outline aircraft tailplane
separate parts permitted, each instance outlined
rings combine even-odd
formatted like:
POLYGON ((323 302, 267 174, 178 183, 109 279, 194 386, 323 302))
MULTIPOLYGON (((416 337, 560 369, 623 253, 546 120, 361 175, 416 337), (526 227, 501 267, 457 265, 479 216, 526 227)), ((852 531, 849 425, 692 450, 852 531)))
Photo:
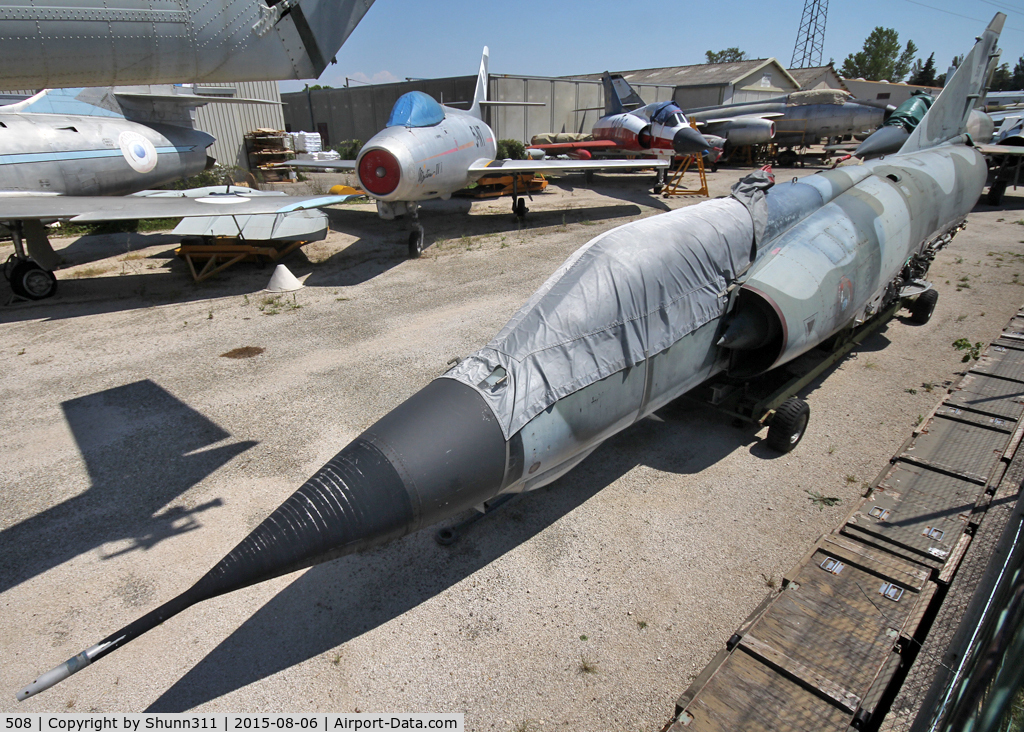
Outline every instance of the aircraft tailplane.
POLYGON ((958 137, 966 132, 971 111, 983 101, 991 60, 997 52, 996 45, 1006 17, 1004 13, 997 13, 975 45, 955 72, 918 126, 900 149, 901 154, 933 147, 958 137))
POLYGON ((606 71, 602 78, 605 100, 605 116, 622 113, 645 105, 643 101, 636 92, 622 76, 617 74, 613 76, 606 71))
POLYGON ((478 118, 482 119, 482 103, 487 102, 488 69, 489 63, 489 48, 485 46, 483 50, 477 82, 472 105, 468 111, 472 115, 478 118))

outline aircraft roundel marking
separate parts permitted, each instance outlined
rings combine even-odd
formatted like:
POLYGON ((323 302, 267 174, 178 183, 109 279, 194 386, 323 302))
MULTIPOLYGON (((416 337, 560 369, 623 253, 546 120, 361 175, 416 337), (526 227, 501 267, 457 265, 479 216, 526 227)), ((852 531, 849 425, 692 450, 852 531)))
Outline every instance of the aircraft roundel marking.
POLYGON ((845 276, 841 278, 839 285, 838 300, 840 312, 845 312, 852 298, 853 290, 853 283, 845 276))
POLYGON ((120 133, 118 143, 124 157, 134 171, 141 173, 147 173, 153 170, 157 164, 157 152, 152 142, 142 135, 136 132, 127 130, 120 133))

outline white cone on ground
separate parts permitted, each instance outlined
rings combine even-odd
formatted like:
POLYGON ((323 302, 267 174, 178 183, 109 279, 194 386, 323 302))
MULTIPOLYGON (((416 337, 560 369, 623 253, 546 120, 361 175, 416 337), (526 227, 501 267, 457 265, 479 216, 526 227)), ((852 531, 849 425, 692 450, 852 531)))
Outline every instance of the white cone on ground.
POLYGON ((289 292, 297 290, 304 286, 290 271, 284 264, 278 264, 275 269, 266 290, 270 292, 289 292))

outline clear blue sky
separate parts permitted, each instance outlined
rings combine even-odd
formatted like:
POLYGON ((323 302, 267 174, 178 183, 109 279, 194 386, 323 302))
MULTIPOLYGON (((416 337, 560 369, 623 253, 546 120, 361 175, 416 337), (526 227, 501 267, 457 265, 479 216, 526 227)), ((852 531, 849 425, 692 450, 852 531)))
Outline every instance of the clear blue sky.
MULTIPOLYGON (((679 0, 613 1, 506 0, 498 3, 485 0, 377 0, 337 56, 337 65, 330 66, 316 83, 344 86, 346 77, 380 82, 474 74, 483 45, 490 46, 491 73, 553 76, 704 63, 705 51, 737 46, 751 58, 776 57, 787 67, 791 59, 805 0, 788 0, 784 3, 747 0, 696 3, 679 0)), ((838 68, 849 53, 857 52, 874 26, 896 28, 902 44, 913 39, 923 60, 934 50, 938 72, 945 71, 954 55, 966 53, 997 10, 1009 16, 1000 41, 1002 60, 1013 66, 1024 53, 1024 0, 1018 5, 992 0, 830 0, 822 63, 832 58, 838 68)), ((282 91, 301 90, 304 82, 282 82, 282 91)))

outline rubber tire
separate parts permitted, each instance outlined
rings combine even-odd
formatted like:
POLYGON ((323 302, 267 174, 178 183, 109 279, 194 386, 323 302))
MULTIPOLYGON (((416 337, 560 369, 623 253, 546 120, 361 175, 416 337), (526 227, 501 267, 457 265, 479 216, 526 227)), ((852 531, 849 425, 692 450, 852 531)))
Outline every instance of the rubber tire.
POLYGON ((1007 186, 1007 181, 1001 181, 997 180, 991 185, 987 194, 986 195, 986 203, 989 205, 996 206, 1000 204, 1007 186))
POLYGON ((419 258, 423 250, 424 233, 422 229, 415 229, 409 233, 408 248, 410 258, 419 258))
POLYGON ((57 290, 57 281, 53 273, 43 268, 34 261, 24 260, 14 265, 10 272, 10 283, 12 291, 18 296, 32 300, 42 300, 53 296, 57 290))
POLYGON ((910 319, 914 324, 923 325, 929 322, 934 312, 940 294, 936 290, 932 289, 924 292, 917 296, 917 297, 910 306, 910 319))
POLYGON ((658 183, 653 186, 653 193, 656 195, 660 194, 663 190, 664 186, 662 183, 658 183))
POLYGON ((528 209, 526 205, 526 200, 523 198, 519 198, 514 202, 513 211, 515 216, 521 219, 525 217, 528 212, 528 209))
POLYGON ((798 156, 793 150, 784 150, 778 153, 777 161, 780 167, 794 167, 798 160, 798 156))
POLYGON ((800 442, 806 430, 809 420, 810 409, 806 402, 796 397, 791 397, 778 407, 770 423, 766 440, 769 447, 782 454, 792 451, 800 442))

